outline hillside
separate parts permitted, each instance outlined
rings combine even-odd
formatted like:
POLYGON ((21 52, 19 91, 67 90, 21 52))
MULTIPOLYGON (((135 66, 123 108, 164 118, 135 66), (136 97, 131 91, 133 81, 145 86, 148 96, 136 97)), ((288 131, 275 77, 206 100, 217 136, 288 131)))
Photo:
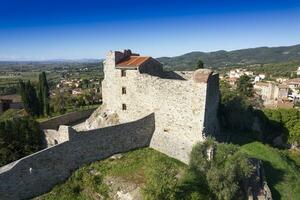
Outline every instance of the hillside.
POLYGON ((66 182, 55 187, 48 193, 35 199, 36 200, 54 200, 58 199, 73 200, 113 199, 129 199, 142 200, 142 188, 148 177, 147 172, 156 167, 154 166, 160 165, 164 166, 166 162, 171 165, 167 165, 179 173, 186 168, 186 165, 161 153, 149 148, 143 148, 120 155, 114 156, 105 160, 95 162, 89 165, 84 166, 74 172, 70 178, 66 182))
MULTIPOLYGON (((83 167, 74 172, 70 178, 64 183, 56 186, 52 191, 35 199, 38 200, 71 199, 115 199, 118 197, 124 199, 130 199, 129 197, 136 199, 142 199, 142 188, 144 187, 145 181, 149 179, 147 171, 155 169, 157 165, 168 166, 168 170, 175 170, 179 174, 178 177, 182 177, 182 175, 187 166, 173 159, 168 157, 163 154, 149 148, 144 148, 123 154, 119 157, 107 159, 102 161, 98 161, 83 167)), ((291 152, 278 150, 258 142, 253 142, 240 147, 240 151, 244 152, 250 156, 263 160, 267 180, 274 199, 300 199, 300 184, 298 178, 300 175, 300 163, 299 156, 291 152)), ((186 196, 197 189, 196 183, 191 180, 178 185, 186 196)), ((207 199, 198 197, 194 199, 207 199)))
POLYGON ((271 147, 258 142, 254 142, 242 146, 241 151, 247 154, 252 157, 259 159, 263 161, 266 177, 269 186, 271 190, 273 199, 300 199, 300 179, 299 181, 300 174, 300 170, 299 153, 295 152, 287 151, 281 151, 277 149, 271 147))
POLYGON ((217 68, 231 66, 241 66, 253 64, 278 63, 293 61, 300 61, 300 45, 293 45, 295 46, 277 47, 262 47, 245 49, 230 51, 224 51, 224 50, 213 52, 193 52, 185 54, 180 56, 172 57, 162 57, 157 59, 164 64, 166 69, 179 70, 188 70, 193 69, 198 59, 202 59, 206 66, 206 67, 210 67, 217 68))

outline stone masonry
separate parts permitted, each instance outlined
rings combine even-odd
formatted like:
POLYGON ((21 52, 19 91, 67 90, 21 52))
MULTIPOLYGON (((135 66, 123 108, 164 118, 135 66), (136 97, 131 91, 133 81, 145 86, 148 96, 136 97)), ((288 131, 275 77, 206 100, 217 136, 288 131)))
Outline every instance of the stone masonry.
MULTIPOLYGON (((104 63, 104 73, 105 77, 102 83, 103 105, 94 112, 86 122, 75 130, 71 127, 61 126, 58 131, 54 130, 45 131, 45 142, 51 147, 30 155, 0 168, 0 199, 6 200, 28 199, 48 191, 56 184, 63 181, 76 169, 82 165, 97 160, 103 159, 117 153, 125 152, 138 148, 149 146, 159 151, 184 162, 188 163, 190 153, 194 144, 205 140, 208 135, 216 135, 219 131, 217 112, 219 101, 219 80, 218 75, 207 69, 200 69, 193 72, 182 71, 178 72, 167 72, 163 70, 162 64, 153 58, 132 54, 130 50, 122 52, 109 52, 104 63)), ((56 130, 58 119, 51 122, 56 130)))
POLYGON ((86 125, 87 128, 97 128, 109 125, 114 125, 110 122, 125 123, 143 118, 151 113, 155 113, 155 130, 154 135, 151 141, 151 147, 168 155, 187 163, 189 159, 189 154, 194 144, 205 139, 207 135, 213 135, 217 134, 219 130, 217 116, 217 110, 219 102, 219 81, 218 74, 214 74, 210 69, 200 69, 193 72, 189 71, 171 72, 164 71, 161 63, 150 57, 141 56, 134 54, 128 49, 123 52, 109 52, 104 63, 104 79, 102 83, 102 87, 103 105, 91 119, 87 120, 86 125), (111 123, 104 123, 107 121, 111 123))

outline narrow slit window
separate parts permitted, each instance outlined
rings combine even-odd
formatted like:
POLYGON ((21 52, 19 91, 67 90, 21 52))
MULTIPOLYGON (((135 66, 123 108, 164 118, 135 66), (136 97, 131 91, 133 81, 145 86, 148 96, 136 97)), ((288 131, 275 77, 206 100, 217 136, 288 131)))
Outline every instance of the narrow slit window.
POLYGON ((126 75, 126 71, 125 70, 121 70, 121 77, 125 77, 126 75))
POLYGON ((126 87, 122 87, 122 94, 126 94, 126 87))
POLYGON ((126 110, 127 108, 126 104, 122 104, 122 110, 126 110))

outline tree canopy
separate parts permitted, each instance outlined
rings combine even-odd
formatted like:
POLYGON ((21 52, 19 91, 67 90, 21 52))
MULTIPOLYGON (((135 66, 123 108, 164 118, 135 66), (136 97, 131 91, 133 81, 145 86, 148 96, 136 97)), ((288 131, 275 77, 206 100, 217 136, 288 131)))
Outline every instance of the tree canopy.
POLYGON ((196 69, 203 69, 204 67, 204 62, 203 61, 199 59, 197 62, 196 69))

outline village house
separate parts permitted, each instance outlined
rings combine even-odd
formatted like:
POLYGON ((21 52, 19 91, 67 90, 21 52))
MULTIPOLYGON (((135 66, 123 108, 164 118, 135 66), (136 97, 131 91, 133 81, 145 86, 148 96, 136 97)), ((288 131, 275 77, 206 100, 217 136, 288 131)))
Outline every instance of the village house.
POLYGON ((291 102, 288 98, 289 91, 289 87, 286 85, 279 85, 273 82, 258 82, 254 84, 254 88, 257 94, 261 96, 263 103, 265 107, 274 108, 279 108, 283 107, 288 108, 286 107, 292 108, 293 106, 293 102, 291 102))

